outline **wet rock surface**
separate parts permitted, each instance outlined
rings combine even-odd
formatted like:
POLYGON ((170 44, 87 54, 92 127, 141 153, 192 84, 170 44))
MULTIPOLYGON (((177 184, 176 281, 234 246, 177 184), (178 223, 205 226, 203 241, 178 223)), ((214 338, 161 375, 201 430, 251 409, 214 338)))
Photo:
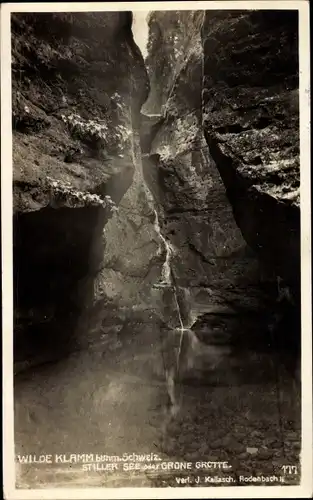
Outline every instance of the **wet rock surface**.
POLYGON ((111 301, 133 304, 140 300, 138 295, 154 277, 153 264, 158 264, 157 252, 159 244, 153 225, 153 211, 147 195, 142 175, 139 131, 141 106, 148 94, 149 84, 143 58, 133 39, 131 28, 132 15, 129 11, 108 13, 16 14, 12 15, 12 46, 14 205, 15 339, 15 359, 21 367, 30 362, 43 362, 83 345, 86 329, 93 328, 99 322, 98 313, 111 301))
MULTIPOLYGON (((136 119, 136 112, 147 97, 148 83, 143 59, 133 40, 131 29, 131 13, 113 13, 13 14, 12 19, 12 43, 13 101, 15 208, 21 211, 35 210, 47 204, 47 200, 35 201, 23 184, 38 185, 44 192, 44 183, 49 175, 60 182, 70 182, 72 187, 84 192, 103 192, 110 179, 119 173, 127 177, 134 171, 128 136, 123 131, 132 127, 132 121, 136 119), (121 54, 118 67, 116 67, 117 54, 121 54), (97 57, 100 51, 102 55, 101 60, 97 57), (108 77, 103 80, 104 71, 108 77), (98 36, 106 32, 106 37, 98 36), (43 125, 35 126, 37 122, 43 125)), ((121 189, 123 195, 128 186, 121 189)))
MULTIPOLYGON (((16 16, 13 20, 14 120, 15 272, 16 291, 15 332, 15 446, 17 454, 91 454, 156 453, 164 466, 127 471, 122 466, 114 471, 85 469, 80 464, 18 465, 18 487, 161 486, 244 485, 239 476, 282 477, 281 466, 287 463, 298 464, 300 443, 300 407, 299 354, 298 275, 299 251, 298 203, 297 80, 294 47, 294 17, 256 12, 170 11, 149 13, 150 38, 146 65, 131 35, 131 13, 109 13, 16 16), (176 471, 165 465, 171 462, 205 462, 228 460, 231 470, 176 471), (255 52, 256 67, 246 66, 246 47, 255 52), (24 44, 26 27, 29 44, 24 44), (151 90, 148 98, 148 71, 151 90), (178 482, 188 476, 191 482, 178 482)), ((297 484, 300 476, 284 477, 285 484, 297 484)))
POLYGON ((204 55, 203 102, 203 127, 210 151, 225 185, 233 210, 235 219, 249 245, 255 250, 267 267, 283 278, 293 291, 295 300, 299 300, 300 252, 300 218, 299 207, 300 179, 299 156, 299 122, 297 13, 290 11, 279 13, 272 11, 235 13, 206 12, 202 33, 204 55))
MULTIPOLYGON (((188 291, 192 310, 191 314, 195 317, 208 311, 212 313, 222 311, 234 312, 238 308, 255 311, 263 307, 264 297, 260 290, 262 279, 267 279, 253 250, 248 246, 235 221, 231 204, 227 196, 226 190, 203 133, 202 122, 203 51, 200 26, 204 21, 204 12, 162 13, 156 12, 151 15, 150 22, 157 23, 166 31, 166 25, 176 25, 178 16, 180 28, 175 30, 175 42, 173 46, 164 45, 163 49, 172 63, 171 70, 173 84, 166 95, 162 95, 163 105, 162 109, 163 119, 159 121, 158 129, 154 126, 155 135, 151 143, 150 154, 144 154, 143 161, 145 178, 159 207, 162 230, 176 250, 172 262, 173 271, 177 283, 188 291), (184 45, 183 55, 175 48, 179 41, 184 45)), ((154 60, 157 68, 159 63, 157 47, 162 43, 163 37, 155 35, 150 44, 150 56, 147 60, 153 69, 151 60, 154 60)), ((150 97, 144 106, 145 113, 149 113, 149 104, 155 113, 151 96, 161 91, 159 87, 154 87, 152 78, 150 97)))
POLYGON ((172 263, 176 281, 188 290, 194 318, 208 311, 212 314, 227 311, 231 313, 264 315, 269 331, 275 330, 275 342, 281 345, 284 334, 291 349, 299 350, 299 302, 300 251, 299 214, 299 172, 297 21, 297 13, 285 12, 281 14, 268 11, 248 12, 208 12, 153 12, 149 19, 151 34, 148 61, 148 72, 162 66, 165 52, 171 64, 164 78, 164 90, 152 80, 150 97, 145 104, 145 112, 157 112, 156 102, 162 101, 162 116, 151 144, 150 154, 144 154, 144 174, 159 207, 162 230, 176 250, 172 263), (289 328, 283 319, 287 315, 293 326, 289 328), (167 35, 168 26, 172 26, 173 36, 167 35), (162 56, 157 53, 159 45, 163 46, 162 56), (257 61, 253 65, 249 63, 251 57, 257 61), (181 41, 183 49, 177 49, 181 41))

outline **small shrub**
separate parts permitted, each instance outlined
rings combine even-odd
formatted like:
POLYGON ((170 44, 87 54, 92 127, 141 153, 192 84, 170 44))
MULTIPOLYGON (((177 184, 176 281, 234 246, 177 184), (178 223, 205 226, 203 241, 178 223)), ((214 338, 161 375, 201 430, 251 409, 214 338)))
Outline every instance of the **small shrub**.
POLYGON ((123 109, 122 100, 121 96, 116 92, 115 92, 111 98, 112 100, 120 110, 123 109))
POLYGON ((106 123, 100 124, 93 120, 85 120, 77 114, 71 114, 67 116, 62 115, 62 120, 69 125, 68 126, 70 132, 73 138, 78 139, 84 141, 92 142, 96 140, 105 140, 108 132, 108 127, 106 123))
POLYGON ((56 180, 47 176, 48 185, 51 193, 51 197, 53 202, 67 204, 73 207, 93 206, 98 207, 106 208, 113 212, 118 210, 115 204, 109 195, 104 196, 104 199, 98 195, 87 192, 82 192, 77 190, 71 186, 69 182, 56 180))
POLYGON ((161 151, 160 154, 160 158, 161 162, 165 162, 171 158, 172 156, 172 150, 170 146, 169 145, 165 145, 161 151))
POLYGON ((71 114, 67 116, 62 115, 62 120, 68 125, 69 131, 72 137, 87 143, 98 150, 105 149, 116 152, 123 151, 128 143, 131 132, 125 126, 121 125, 109 128, 108 124, 104 121, 100 122, 93 120, 84 120, 79 114, 71 114))

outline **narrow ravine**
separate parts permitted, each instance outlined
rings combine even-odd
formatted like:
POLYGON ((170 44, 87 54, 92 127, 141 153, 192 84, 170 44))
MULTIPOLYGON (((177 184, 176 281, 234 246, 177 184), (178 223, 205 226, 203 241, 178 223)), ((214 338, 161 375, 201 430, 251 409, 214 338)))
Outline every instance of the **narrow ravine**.
POLYGON ((162 267, 161 281, 154 286, 160 288, 167 288, 172 289, 179 322, 179 328, 177 328, 179 335, 179 345, 177 353, 175 365, 166 369, 165 373, 170 401, 172 405, 171 412, 177 411, 177 407, 176 386, 179 381, 178 379, 181 361, 182 347, 185 333, 187 329, 184 326, 177 293, 176 286, 173 279, 171 265, 171 259, 174 251, 174 249, 161 233, 157 211, 155 211, 155 224, 156 230, 164 244, 166 255, 164 263, 162 267))
MULTIPOLYGON (((297 345, 296 282, 275 266, 268 265, 266 234, 260 242, 260 254, 254 242, 258 207, 248 204, 252 216, 246 221, 245 208, 234 206, 233 181, 243 198, 248 195, 238 173, 228 169, 230 161, 219 162, 219 146, 214 141, 209 118, 219 111, 226 122, 231 112, 223 88, 209 89, 211 79, 207 73, 211 24, 217 15, 222 37, 235 13, 212 13, 213 20, 203 11, 156 11, 149 14, 143 42, 146 54, 133 41, 131 13, 87 13, 66 17, 15 19, 15 66, 23 65, 28 53, 21 52, 21 26, 28 26, 31 46, 55 52, 60 64, 60 86, 66 95, 66 115, 82 113, 78 136, 66 125, 61 115, 49 115, 46 95, 31 74, 16 109, 25 119, 25 105, 39 121, 44 105, 51 124, 41 131, 15 129, 15 188, 16 228, 26 218, 25 238, 16 239, 16 255, 27 255, 22 267, 28 280, 16 287, 19 303, 14 317, 22 349, 15 349, 27 369, 16 370, 14 391, 17 488, 211 486, 244 485, 240 476, 273 477, 288 484, 298 484, 301 475, 280 477, 283 464, 299 465, 301 438, 301 386, 294 373, 298 360, 290 346, 297 345), (67 207, 67 220, 58 209, 51 208, 51 190, 43 191, 44 168, 54 171, 82 202, 80 212, 75 203, 67 207), (77 43, 90 68, 81 67, 80 51, 76 61, 80 99, 68 83, 62 55, 76 55, 77 43), (99 50, 98 39, 87 31, 86 38, 79 40, 88 25, 106 34, 100 45, 104 67, 95 60, 99 50), (95 123, 95 130, 106 126, 104 137, 97 137, 96 146, 82 134, 95 123), (87 204, 112 198, 115 206, 110 214, 87 204), (25 292, 31 288, 29 278, 33 274, 36 287, 29 303, 25 292), (77 152, 70 163, 62 157, 71 148, 77 152), (72 339, 65 353, 61 349, 64 337, 72 339), (38 457, 52 456, 52 463, 38 463, 38 457), (35 93, 42 108, 29 105, 35 93), (33 254, 26 241, 37 242, 33 254), (65 25, 67 36, 57 38, 65 25), (47 21, 47 35, 39 26, 47 21), (34 150, 39 159, 33 167, 34 150), (225 468, 209 464, 227 463, 225 468), (70 262, 71 276, 65 273, 70 262), (68 231, 68 221, 76 221, 68 231), (49 264, 53 272, 44 272, 49 264), (137 458, 149 454, 149 460, 137 458)), ((217 138, 224 134, 225 141, 245 141, 221 123, 217 138)), ((253 19, 258 38, 264 20, 253 19)), ((136 43, 141 16, 135 16, 136 43)), ((42 68, 41 52, 36 50, 38 67, 42 68)), ((235 108, 240 120, 241 104, 235 108)))

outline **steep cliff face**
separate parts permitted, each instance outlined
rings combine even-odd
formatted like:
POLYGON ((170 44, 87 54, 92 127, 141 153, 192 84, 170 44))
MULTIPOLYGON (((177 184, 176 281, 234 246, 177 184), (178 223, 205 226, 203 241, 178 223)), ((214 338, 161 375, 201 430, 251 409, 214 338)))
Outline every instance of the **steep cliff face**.
MULTIPOLYGON (((161 110, 162 116, 150 145, 150 156, 145 156, 145 170, 147 181, 152 188, 161 208, 164 232, 177 250, 173 263, 177 283, 188 290, 195 316, 200 312, 230 310, 234 307, 254 307, 258 300, 256 292, 259 278, 259 266, 256 258, 248 247, 233 217, 231 204, 227 198, 224 186, 205 140, 202 128, 202 108, 201 97, 203 70, 203 53, 201 37, 201 29, 205 13, 201 11, 180 13, 172 12, 154 13, 150 18, 153 27, 156 23, 167 32, 169 26, 180 26, 172 31, 172 37, 180 47, 180 52, 172 48, 173 54, 168 54, 168 45, 162 48, 162 57, 172 61, 171 69, 173 85, 168 91, 167 99, 161 110)), ((150 66, 154 55, 159 53, 158 48, 162 40, 162 36, 156 36, 153 28, 150 39, 150 66)), ((148 113, 149 99, 144 107, 144 112, 148 113)), ((151 85, 151 95, 159 91, 151 85)), ((156 55, 153 62, 158 68, 158 60, 156 55)))
POLYGON ((130 12, 108 13, 16 14, 12 16, 13 147, 14 169, 14 250, 15 294, 15 360, 58 355, 85 341, 87 329, 97 322, 96 304, 103 317, 103 305, 115 299, 125 303, 136 287, 140 289, 150 261, 155 259, 159 245, 155 238, 152 213, 143 186, 138 132, 141 105, 148 96, 149 84, 142 56, 134 42, 131 30, 132 16, 130 12), (129 289, 122 285, 131 281, 129 289), (143 254, 146 262, 139 262, 143 254), (80 336, 77 330, 85 331, 80 336))
POLYGON ((223 179, 236 221, 249 245, 254 249, 266 266, 283 279, 291 289, 295 298, 299 300, 300 254, 300 213, 299 209, 300 183, 299 154, 298 53, 298 17, 296 11, 213 12, 208 10, 205 15, 202 32, 204 58, 203 103, 204 108, 203 125, 210 152, 223 179))
MULTIPOLYGON (((159 113, 162 107, 168 108, 171 95, 175 100, 175 90, 180 72, 187 73, 188 69, 192 71, 185 80, 185 91, 191 100, 192 93, 195 101, 195 107, 200 108, 201 95, 199 93, 199 76, 192 73, 196 66, 200 69, 199 64, 202 51, 200 34, 204 11, 156 11, 150 13, 147 20, 149 28, 149 37, 147 46, 148 54, 145 60, 150 80, 151 88, 148 98, 143 107, 144 112, 159 113)), ((162 113, 167 113, 165 108, 162 113)), ((177 108, 177 114, 181 111, 177 108)))
MULTIPOLYGON (((147 67, 150 75, 160 74, 156 86, 152 75, 150 96, 144 107, 146 129, 144 133, 146 149, 150 144, 150 155, 145 156, 145 176, 159 204, 163 231, 176 249, 173 265, 177 283, 189 292, 188 298, 195 316, 204 316, 199 324, 209 325, 220 312, 234 315, 231 328, 235 332, 237 321, 248 332, 260 329, 265 340, 278 325, 284 343, 290 335, 298 337, 297 310, 299 298, 299 261, 300 257, 299 206, 297 13, 293 12, 277 13, 269 11, 192 11, 178 12, 154 12, 150 14, 150 37, 148 48, 147 67), (151 115, 161 114, 157 124, 151 115), (246 314, 256 315, 251 324, 246 314), (147 129, 150 120, 150 136, 147 129)), ((229 328, 229 320, 224 320, 225 328, 229 328)))
POLYGON ((104 325, 112 310, 115 324, 128 311, 148 309, 159 316, 163 325, 175 327, 195 325, 195 329, 218 330, 220 337, 230 329, 242 336, 242 321, 247 332, 260 330, 266 342, 268 332, 285 316, 285 304, 292 311, 299 301, 299 189, 296 13, 204 11, 159 11, 150 13, 147 69, 131 32, 132 16, 129 12, 42 14, 13 14, 12 19, 12 65, 13 97, 15 338, 16 360, 56 356, 87 343, 103 331, 104 325), (165 274, 170 276, 167 288, 154 286, 165 274))
MULTIPOLYGON (((132 450, 141 455, 157 454, 162 463, 206 460, 207 456, 232 463, 232 470, 216 470, 218 479, 243 487, 241 476, 280 477, 285 464, 293 464, 300 469, 301 427, 301 402, 297 342, 299 338, 298 281, 299 246, 297 77, 295 12, 223 11, 160 11, 150 13, 147 69, 132 36, 132 14, 125 12, 46 14, 17 14, 12 17, 13 79, 15 354, 16 372, 26 367, 24 362, 43 365, 16 375, 13 389, 17 488, 82 487, 178 487, 178 478, 185 487, 207 484, 207 468, 188 471, 124 468, 123 457, 132 450), (93 465, 105 448, 106 454, 121 458, 111 475, 93 465), (47 452, 56 457, 54 463, 38 463, 47 452)), ((285 484, 299 484, 301 474, 286 474, 285 484)))

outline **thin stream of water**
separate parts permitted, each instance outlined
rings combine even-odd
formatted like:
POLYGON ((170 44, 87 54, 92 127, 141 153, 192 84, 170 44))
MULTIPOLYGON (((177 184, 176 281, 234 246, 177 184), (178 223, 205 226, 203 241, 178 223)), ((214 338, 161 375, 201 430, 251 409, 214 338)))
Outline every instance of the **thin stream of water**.
POLYGON ((173 395, 174 387, 177 380, 180 369, 182 350, 183 341, 185 332, 190 330, 185 327, 182 318, 181 309, 179 304, 176 286, 172 278, 171 259, 174 253, 174 249, 172 245, 166 240, 161 231, 158 214, 155 209, 155 221, 154 226, 156 231, 163 243, 166 251, 166 257, 162 267, 162 281, 157 285, 160 287, 170 287, 172 288, 177 311, 180 327, 176 330, 179 330, 180 334, 179 346, 176 359, 175 371, 170 378, 173 380, 168 380, 169 390, 172 394, 171 399, 176 399, 173 395))

